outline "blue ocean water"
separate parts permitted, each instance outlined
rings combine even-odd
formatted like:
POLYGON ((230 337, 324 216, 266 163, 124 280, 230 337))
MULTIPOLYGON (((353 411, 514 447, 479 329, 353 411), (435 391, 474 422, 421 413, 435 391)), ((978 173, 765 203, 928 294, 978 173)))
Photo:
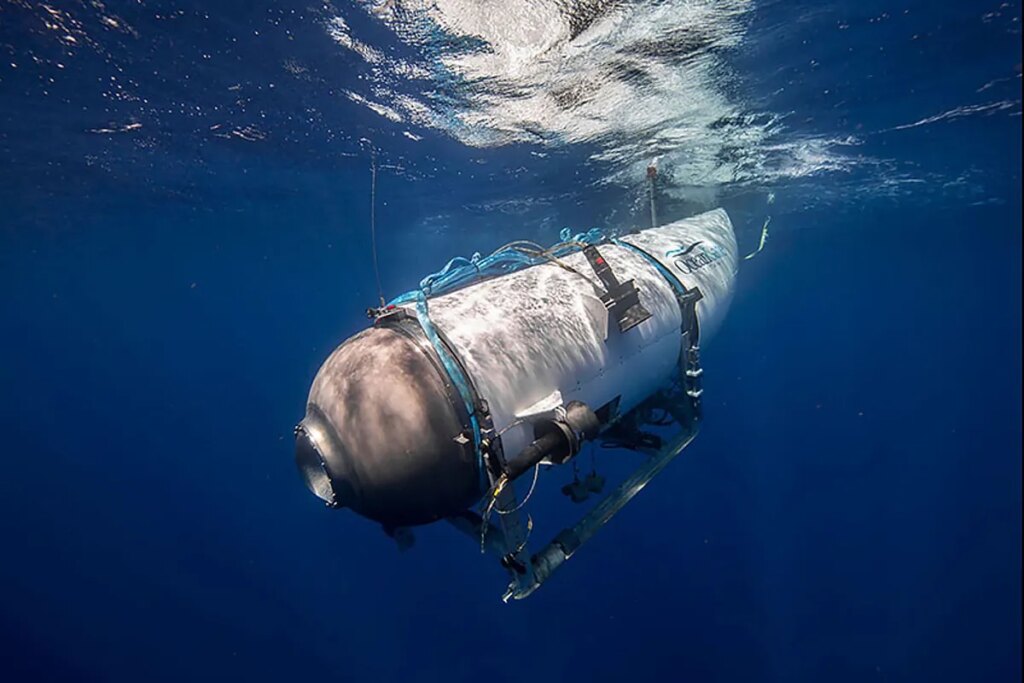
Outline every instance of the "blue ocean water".
MULTIPOLYGON (((0 1, 0 388, 5 474, 0 479, 0 676, 5 680, 114 681, 242 680, 505 681, 521 680, 1010 681, 1021 679, 1021 48, 1020 2, 674 0, 625 2, 126 2, 0 1), (383 288, 397 295, 449 260, 520 238, 555 243, 560 229, 629 229, 647 221, 646 166, 658 167, 657 203, 663 222, 721 205, 731 213, 742 251, 753 252, 770 216, 766 249, 741 265, 733 308, 705 353, 705 419, 699 439, 547 584, 525 602, 501 604, 505 572, 445 524, 423 528, 405 554, 368 520, 322 507, 294 471, 292 433, 315 371, 338 342, 367 326, 364 309, 376 301, 369 232, 371 156, 378 164, 376 221, 383 288)), ((543 478, 531 514, 549 529, 575 510, 556 494, 567 474, 543 478)), ((628 454, 598 453, 597 462, 614 470, 628 454)))

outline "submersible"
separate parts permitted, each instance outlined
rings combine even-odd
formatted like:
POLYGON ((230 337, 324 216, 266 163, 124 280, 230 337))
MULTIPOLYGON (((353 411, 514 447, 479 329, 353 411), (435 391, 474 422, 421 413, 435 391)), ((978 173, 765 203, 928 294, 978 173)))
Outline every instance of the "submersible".
POLYGON ((526 242, 513 243, 483 259, 455 261, 416 290, 372 311, 373 325, 339 345, 321 366, 310 389, 305 416, 296 429, 296 461, 307 487, 331 508, 347 508, 382 525, 389 532, 446 519, 496 553, 512 579, 504 599, 526 597, 694 438, 701 418, 701 348, 719 327, 731 299, 737 267, 737 246, 730 218, 721 208, 690 218, 610 239, 583 234, 546 250, 526 242), (532 521, 523 511, 513 481, 568 462, 592 439, 635 450, 644 456, 636 471, 583 517, 534 554, 526 548, 532 521), (657 436, 669 421, 677 425, 674 439, 657 436))

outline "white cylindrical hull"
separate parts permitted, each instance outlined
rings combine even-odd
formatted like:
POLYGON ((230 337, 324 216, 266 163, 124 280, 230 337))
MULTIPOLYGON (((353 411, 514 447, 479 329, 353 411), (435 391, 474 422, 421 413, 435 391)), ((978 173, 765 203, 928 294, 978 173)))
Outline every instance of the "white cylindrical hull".
POLYGON ((602 290, 599 280, 582 252, 560 258, 561 264, 543 264, 479 283, 429 300, 430 318, 452 346, 482 398, 487 401, 495 428, 501 432, 505 454, 515 454, 533 439, 533 427, 519 420, 555 402, 582 401, 595 410, 617 399, 618 412, 626 413, 671 380, 678 364, 681 350, 681 314, 672 283, 650 260, 654 259, 689 289, 698 288, 704 297, 696 304, 702 343, 717 330, 731 299, 737 264, 737 247, 731 223, 723 209, 629 235, 598 248, 619 281, 634 280, 641 304, 652 316, 623 334, 598 298, 602 290))

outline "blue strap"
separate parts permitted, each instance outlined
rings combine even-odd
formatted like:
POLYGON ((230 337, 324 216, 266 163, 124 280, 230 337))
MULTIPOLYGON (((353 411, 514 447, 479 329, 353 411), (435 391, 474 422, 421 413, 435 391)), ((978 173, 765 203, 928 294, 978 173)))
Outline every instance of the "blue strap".
POLYGON ((474 446, 478 467, 483 478, 484 472, 483 453, 481 432, 473 398, 474 393, 460 365, 451 355, 439 335, 430 318, 426 296, 421 292, 417 290, 415 300, 415 313, 418 321, 426 336, 438 355, 449 377, 455 386, 464 403, 472 427, 474 446))
MULTIPOLYGON (((388 303, 398 305, 412 303, 421 295, 438 296, 452 292, 479 280, 498 276, 513 272, 532 266, 548 262, 549 258, 543 256, 529 254, 515 248, 502 248, 483 258, 476 252, 471 258, 457 257, 452 259, 439 271, 425 277, 419 282, 419 289, 400 295, 388 303)), ((580 244, 596 244, 603 240, 601 232, 597 227, 574 235, 566 228, 559 233, 562 241, 547 250, 549 257, 560 258, 578 250, 580 244)))
MULTIPOLYGON (((438 296, 456 290, 482 278, 497 276, 546 262, 546 258, 527 254, 515 249, 501 249, 482 259, 477 252, 469 259, 458 257, 451 259, 442 270, 423 278, 420 283, 420 288, 401 295, 389 302, 389 306, 412 304, 417 319, 464 403, 472 429, 475 453, 482 483, 486 487, 486 472, 482 442, 482 431, 474 400, 475 393, 469 380, 456 360, 444 344, 430 318, 428 304, 428 296, 438 296)), ((547 251, 551 256, 558 258, 578 250, 580 243, 591 244, 602 241, 601 231, 596 228, 573 235, 567 227, 561 231, 560 237, 562 241, 547 251)))

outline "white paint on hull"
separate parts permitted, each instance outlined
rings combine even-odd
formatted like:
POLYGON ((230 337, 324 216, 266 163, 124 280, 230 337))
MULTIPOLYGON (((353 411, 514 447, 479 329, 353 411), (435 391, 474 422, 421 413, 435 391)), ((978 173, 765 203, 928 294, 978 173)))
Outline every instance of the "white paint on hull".
MULTIPOLYGON (((496 429, 503 430, 516 421, 517 416, 558 391, 565 402, 581 400, 595 410, 619 396, 621 413, 626 413, 671 380, 679 359, 681 315, 672 285, 647 258, 624 245, 606 244, 598 248, 620 281, 634 279, 641 303, 653 316, 624 334, 619 332, 614 320, 608 321, 599 297, 599 281, 581 252, 560 259, 576 273, 554 264, 543 264, 479 283, 430 300, 430 314, 435 326, 447 336, 479 392, 489 405, 496 429)), ((697 305, 702 345, 717 330, 731 299, 737 264, 737 247, 731 223, 724 210, 720 209, 624 237, 620 240, 643 250, 672 272, 688 288, 698 287, 705 296, 697 305)), ((532 441, 533 427, 524 424, 510 427, 501 439, 507 456, 512 456, 532 441)))

